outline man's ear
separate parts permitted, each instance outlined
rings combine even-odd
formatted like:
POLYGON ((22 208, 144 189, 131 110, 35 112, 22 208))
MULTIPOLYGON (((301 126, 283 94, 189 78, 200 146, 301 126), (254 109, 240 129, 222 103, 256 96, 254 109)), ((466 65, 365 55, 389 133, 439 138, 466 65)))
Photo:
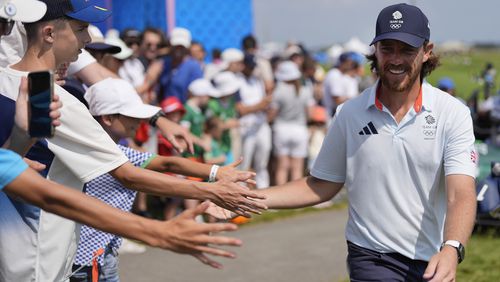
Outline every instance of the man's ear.
POLYGON ((46 24, 48 25, 44 25, 41 32, 42 32, 42 37, 44 41, 52 44, 54 41, 54 34, 55 28, 53 24, 46 24))
POLYGON ((430 42, 424 46, 424 53, 423 62, 425 63, 429 59, 434 46, 432 42, 430 42))
POLYGON ((103 115, 99 117, 100 121, 105 125, 107 126, 111 126, 112 122, 114 118, 114 116, 112 115, 103 115))

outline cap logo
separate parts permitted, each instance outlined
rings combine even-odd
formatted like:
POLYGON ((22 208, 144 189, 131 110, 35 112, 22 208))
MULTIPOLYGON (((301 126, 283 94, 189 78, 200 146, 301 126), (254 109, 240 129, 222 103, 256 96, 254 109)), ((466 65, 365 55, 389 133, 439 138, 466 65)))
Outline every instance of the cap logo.
POLYGON ((393 19, 398 20, 402 18, 402 16, 401 12, 397 11, 392 14, 393 18, 393 19))
POLYGON ((8 3, 4 6, 4 10, 7 16, 12 17, 16 15, 17 11, 17 10, 16 6, 12 3, 8 3))
POLYGON ((391 30, 392 29, 397 29, 401 28, 402 25, 404 21, 402 19, 403 16, 401 12, 399 11, 395 11, 392 15, 393 19, 389 21, 391 30))
POLYGON ((108 11, 108 9, 102 7, 96 6, 94 6, 94 8, 104 11, 108 11))

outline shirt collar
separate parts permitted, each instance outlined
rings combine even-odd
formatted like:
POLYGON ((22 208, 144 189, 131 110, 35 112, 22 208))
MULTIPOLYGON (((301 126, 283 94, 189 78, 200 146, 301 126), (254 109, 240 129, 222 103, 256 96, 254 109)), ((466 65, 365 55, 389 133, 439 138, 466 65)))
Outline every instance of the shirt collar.
MULTIPOLYGON (((415 112, 419 113, 423 109, 427 111, 431 111, 431 107, 433 102, 433 96, 431 93, 432 90, 430 85, 424 80, 421 86, 419 95, 418 95, 417 99, 414 104, 413 109, 414 107, 415 112)), ((380 94, 380 80, 377 80, 374 86, 369 89, 369 95, 368 102, 366 108, 374 107, 381 111, 383 110, 383 105, 378 98, 380 94)))

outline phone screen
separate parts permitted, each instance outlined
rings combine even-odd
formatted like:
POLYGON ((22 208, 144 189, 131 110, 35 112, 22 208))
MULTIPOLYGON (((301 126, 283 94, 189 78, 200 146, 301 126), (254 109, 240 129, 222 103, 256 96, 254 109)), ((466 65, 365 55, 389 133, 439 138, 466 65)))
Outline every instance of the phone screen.
POLYGON ((53 86, 52 73, 48 71, 43 71, 39 72, 33 72, 28 74, 29 111, 29 136, 38 138, 45 137, 52 137, 54 133, 54 128, 52 125, 52 120, 49 115, 50 113, 50 104, 52 101, 53 93, 53 86))

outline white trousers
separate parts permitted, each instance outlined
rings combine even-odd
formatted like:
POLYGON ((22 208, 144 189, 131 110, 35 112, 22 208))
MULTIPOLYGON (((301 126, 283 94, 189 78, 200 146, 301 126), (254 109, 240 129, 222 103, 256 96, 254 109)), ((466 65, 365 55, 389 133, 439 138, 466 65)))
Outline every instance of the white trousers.
POLYGON ((270 126, 266 123, 262 123, 256 132, 249 133, 242 136, 242 146, 243 160, 241 165, 241 169, 244 170, 254 169, 256 173, 256 179, 255 177, 256 184, 258 189, 266 188, 270 186, 269 173, 267 168, 272 145, 272 140, 271 142, 272 135, 270 126))

